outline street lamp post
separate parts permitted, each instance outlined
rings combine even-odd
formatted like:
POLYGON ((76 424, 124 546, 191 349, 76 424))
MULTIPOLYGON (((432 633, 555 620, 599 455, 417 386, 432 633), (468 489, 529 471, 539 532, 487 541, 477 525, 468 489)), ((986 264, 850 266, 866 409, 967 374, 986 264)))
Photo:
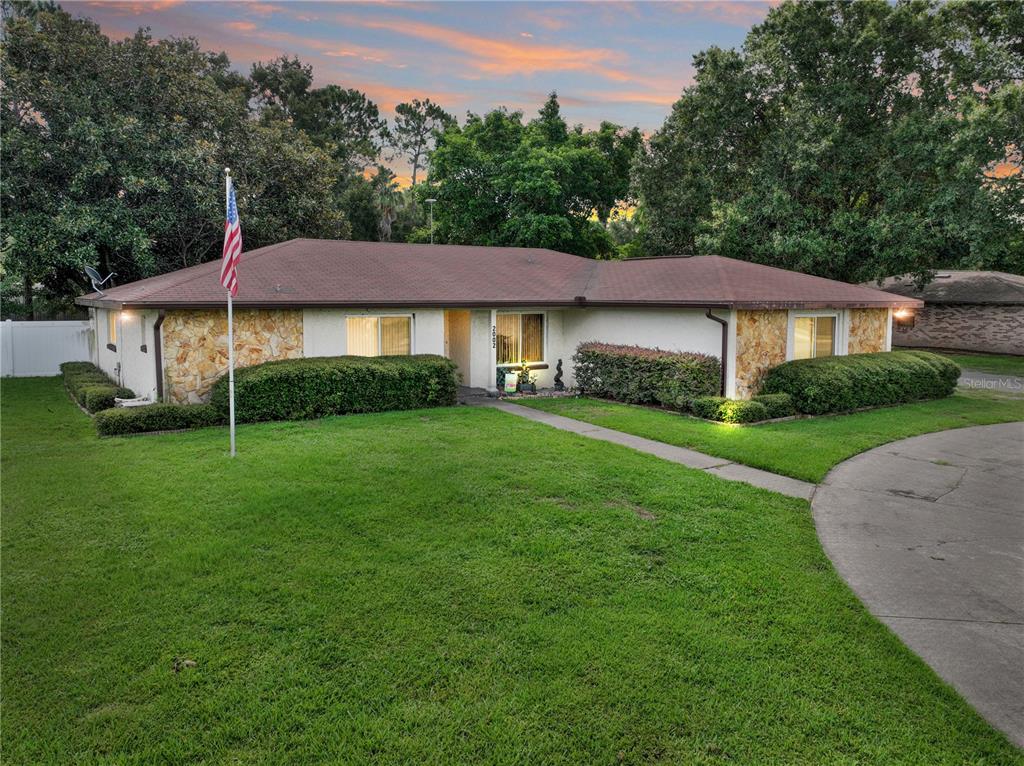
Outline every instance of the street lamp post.
POLYGON ((433 212, 433 208, 437 200, 433 198, 429 198, 424 201, 429 204, 430 218, 430 244, 433 245, 434 243, 434 235, 433 212))

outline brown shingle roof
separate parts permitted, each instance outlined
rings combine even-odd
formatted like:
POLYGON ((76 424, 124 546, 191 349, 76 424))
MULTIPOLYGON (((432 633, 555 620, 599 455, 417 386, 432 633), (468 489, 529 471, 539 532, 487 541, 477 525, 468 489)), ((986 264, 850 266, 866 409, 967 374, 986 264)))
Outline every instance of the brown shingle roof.
MULTIPOLYGON (((234 305, 241 307, 331 306, 344 307, 449 307, 610 305, 766 308, 844 306, 917 306, 920 302, 868 288, 716 256, 598 261, 544 249, 409 244, 297 239, 245 253, 239 268, 240 289, 234 305)), ((218 281, 219 262, 214 261, 79 298, 78 304, 116 308, 222 307, 226 296, 218 281)))
POLYGON ((883 283, 881 289, 894 294, 922 299, 925 303, 952 304, 1024 305, 1024 276, 993 271, 942 270, 936 273, 935 278, 922 289, 917 288, 910 276, 888 277, 883 283))

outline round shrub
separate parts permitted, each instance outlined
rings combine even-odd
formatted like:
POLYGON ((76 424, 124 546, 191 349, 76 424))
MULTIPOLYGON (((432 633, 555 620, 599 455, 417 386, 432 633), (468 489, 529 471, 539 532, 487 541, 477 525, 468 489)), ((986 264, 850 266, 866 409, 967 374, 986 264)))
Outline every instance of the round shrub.
POLYGON ((715 357, 697 353, 668 351, 632 346, 587 342, 579 345, 573 357, 576 386, 581 392, 634 404, 658 404, 687 410, 693 399, 714 394, 719 390, 721 369, 719 360, 715 357))
MULTIPOLYGON (((237 370, 235 374, 236 421, 247 422, 316 418, 324 416, 455 405, 457 398, 456 366, 451 360, 435 355, 368 357, 344 356, 273 361, 237 370)), ((224 376, 213 386, 210 402, 224 418, 228 417, 228 378, 224 376)))
POLYGON ((697 416, 705 419, 728 423, 751 423, 769 419, 769 411, 765 404, 751 400, 734 400, 723 397, 702 397, 692 401, 691 409, 697 416))
POLYGON ((224 424, 224 420, 216 409, 208 404, 175 405, 169 404, 154 404, 146 406, 125 408, 112 408, 98 412, 95 417, 96 432, 101 436, 108 436, 160 431, 192 429, 224 424))
POLYGON ((960 372, 959 367, 949 359, 929 352, 909 351, 895 351, 866 354, 826 357, 788 362, 769 370, 764 379, 761 394, 788 393, 797 411, 809 414, 823 414, 948 396, 954 391, 960 372))
POLYGON ((774 394, 762 394, 752 397, 752 401, 759 402, 765 406, 768 412, 768 417, 773 419, 791 416, 796 414, 796 409, 790 395, 786 393, 778 393, 774 394))
POLYGON ((83 386, 80 390, 81 397, 80 401, 84 408, 92 414, 115 406, 115 398, 134 398, 134 393, 129 389, 108 384, 83 386))

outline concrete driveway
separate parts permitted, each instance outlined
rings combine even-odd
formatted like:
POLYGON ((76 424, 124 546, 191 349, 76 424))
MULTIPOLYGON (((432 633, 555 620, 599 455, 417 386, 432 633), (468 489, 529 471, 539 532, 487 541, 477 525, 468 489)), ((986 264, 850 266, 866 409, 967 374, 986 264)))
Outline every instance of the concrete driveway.
POLYGON ((1018 746, 1024 746, 1024 422, 954 430, 921 436, 885 445, 855 457, 834 468, 817 491, 811 504, 820 540, 839 572, 875 616, 882 620, 995 726, 1005 731, 1018 746))

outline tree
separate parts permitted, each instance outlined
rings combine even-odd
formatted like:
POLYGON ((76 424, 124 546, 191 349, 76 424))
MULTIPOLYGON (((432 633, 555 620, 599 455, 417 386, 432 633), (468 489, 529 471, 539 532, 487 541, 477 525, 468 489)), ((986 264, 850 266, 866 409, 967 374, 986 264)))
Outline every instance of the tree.
POLYGON ((372 184, 377 207, 378 215, 378 241, 387 242, 392 240, 392 225, 398 218, 397 210, 401 199, 397 179, 393 171, 382 165, 378 165, 372 184))
POLYGON ((353 89, 346 89, 332 84, 309 92, 303 101, 295 120, 295 125, 305 131, 315 141, 329 150, 346 173, 360 173, 368 166, 376 162, 389 135, 386 121, 380 117, 378 107, 361 92, 353 89))
POLYGON ((253 64, 250 75, 256 111, 264 122, 286 120, 305 132, 316 144, 331 153, 341 166, 345 177, 359 173, 377 160, 388 137, 387 122, 380 117, 378 107, 361 92, 332 84, 311 90, 313 79, 312 67, 293 57, 283 56, 266 63, 260 62, 253 64))
POLYGON ((81 269, 90 264, 124 282, 199 263, 219 255, 223 226, 223 167, 235 169, 247 249, 295 236, 343 236, 349 231, 330 187, 339 170, 332 159, 285 121, 249 119, 249 83, 230 72, 226 56, 202 52, 193 40, 154 40, 143 30, 127 40, 111 43, 91 21, 74 19, 59 9, 22 11, 12 6, 5 18, 2 58, 5 85, 0 116, 0 157, 4 170, 0 183, 4 236, 9 239, 5 278, 23 282, 27 309, 37 284, 68 301, 89 287, 81 269))
POLYGON ((412 185, 416 185, 419 168, 424 168, 435 143, 437 135, 456 123, 455 118, 428 98, 422 101, 414 99, 410 102, 400 103, 395 108, 396 115, 392 135, 393 146, 410 162, 412 170, 411 177, 412 185))
MULTIPOLYGON (((569 130, 562 119, 556 96, 552 94, 536 119, 524 126, 521 113, 498 109, 482 116, 470 114, 464 127, 453 126, 440 136, 430 166, 431 192, 439 200, 435 208, 436 239, 453 243, 553 248, 590 257, 611 257, 615 247, 604 227, 595 218, 598 210, 609 211, 616 201, 609 199, 609 189, 628 189, 628 162, 619 163, 619 177, 615 179, 616 167, 593 134, 579 127, 569 130)), ((605 133, 618 133, 618 129, 610 125, 605 133)))
POLYGON ((257 112, 267 121, 294 119, 303 109, 309 97, 309 89, 313 82, 312 66, 303 63, 296 57, 282 56, 267 63, 257 62, 252 65, 250 77, 257 112))
POLYGON ((1019 32, 1024 23, 1020 4, 939 3, 928 0, 903 0, 894 4, 870 0, 856 3, 785 2, 749 33, 742 51, 707 50, 695 57, 696 81, 683 95, 634 168, 634 188, 641 203, 644 247, 649 253, 717 253, 855 282, 908 271, 923 280, 936 267, 1004 268, 1024 272, 1020 232, 1024 209, 1020 163, 1006 162, 1021 142, 1024 67, 1019 32), (990 173, 1001 161, 1002 174, 990 173))

